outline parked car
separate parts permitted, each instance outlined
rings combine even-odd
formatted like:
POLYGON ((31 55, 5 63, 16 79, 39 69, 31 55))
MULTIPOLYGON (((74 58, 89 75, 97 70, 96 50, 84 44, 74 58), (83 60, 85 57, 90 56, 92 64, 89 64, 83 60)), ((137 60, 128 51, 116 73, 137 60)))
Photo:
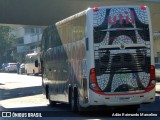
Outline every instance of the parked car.
POLYGON ((1 71, 4 72, 5 72, 5 68, 8 64, 7 63, 3 63, 2 66, 2 67, 1 71))
POLYGON ((17 63, 8 63, 6 67, 5 68, 5 72, 17 72, 17 63))
POLYGON ((21 74, 25 73, 25 64, 23 63, 20 65, 19 74, 21 74))
POLYGON ((155 63, 155 73, 156 79, 159 83, 160 81, 160 63, 155 63))

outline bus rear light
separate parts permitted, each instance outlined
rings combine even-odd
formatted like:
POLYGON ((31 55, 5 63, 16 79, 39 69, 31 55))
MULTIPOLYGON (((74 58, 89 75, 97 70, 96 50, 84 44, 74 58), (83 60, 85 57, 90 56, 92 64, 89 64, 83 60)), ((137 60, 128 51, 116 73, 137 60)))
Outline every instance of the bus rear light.
POLYGON ((95 68, 92 68, 90 71, 91 81, 92 83, 96 83, 96 75, 95 68))
POLYGON ((93 10, 94 12, 98 11, 98 7, 94 7, 93 10))
POLYGON ((101 91, 97 83, 96 74, 95 68, 92 68, 90 71, 90 88, 95 91, 101 91))
POLYGON ((148 85, 148 89, 150 89, 154 88, 156 84, 155 77, 155 68, 152 64, 150 67, 150 81, 148 85))
POLYGON ((141 8, 142 10, 146 10, 146 6, 141 6, 141 8))
POLYGON ((152 64, 150 67, 150 80, 155 80, 155 68, 152 64))

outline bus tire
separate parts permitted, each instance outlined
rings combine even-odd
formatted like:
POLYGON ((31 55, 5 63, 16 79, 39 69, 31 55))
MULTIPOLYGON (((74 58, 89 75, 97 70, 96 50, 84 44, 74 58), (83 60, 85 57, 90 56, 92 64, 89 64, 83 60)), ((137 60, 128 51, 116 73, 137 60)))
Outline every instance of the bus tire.
POLYGON ((46 92, 49 102, 50 106, 55 106, 56 104, 56 102, 51 100, 50 98, 49 87, 47 89, 47 94, 46 92))
POLYGON ((50 106, 55 106, 56 104, 56 102, 51 100, 50 97, 48 98, 50 106))
POLYGON ((70 86, 69 88, 68 97, 69 95, 68 99, 70 107, 71 107, 72 102, 71 104, 72 98, 72 88, 70 86))
POLYGON ((48 86, 46 86, 45 89, 45 94, 47 100, 48 98, 48 86))
POLYGON ((83 107, 81 107, 79 103, 79 99, 78 88, 74 88, 74 91, 72 93, 73 97, 72 95, 71 102, 71 108, 73 112, 82 112, 80 113, 85 112, 83 107))
POLYGON ((76 102, 77 106, 76 104, 77 110, 79 112, 84 113, 85 111, 83 107, 79 104, 79 97, 78 90, 77 88, 76 95, 76 100, 77 98, 76 102))
POLYGON ((78 112, 77 99, 77 91, 76 93, 77 89, 78 88, 74 88, 73 92, 72 90, 71 99, 71 110, 74 112, 78 112))

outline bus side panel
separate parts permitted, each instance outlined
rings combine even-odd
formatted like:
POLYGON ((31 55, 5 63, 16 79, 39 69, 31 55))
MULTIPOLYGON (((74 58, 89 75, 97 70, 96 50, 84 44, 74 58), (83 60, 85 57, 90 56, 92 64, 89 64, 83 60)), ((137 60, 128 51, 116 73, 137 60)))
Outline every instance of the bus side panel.
POLYGON ((50 83, 50 89, 54 88, 53 92, 51 89, 52 94, 51 99, 55 101, 64 102, 68 102, 68 97, 69 89, 68 89, 71 85, 73 91, 74 87, 78 88, 80 95, 83 99, 84 94, 83 90, 86 85, 84 84, 83 80, 86 81, 86 74, 85 76, 86 70, 86 57, 85 36, 86 16, 87 15, 83 14, 76 19, 74 19, 62 25, 60 24, 56 26, 57 32, 53 34, 55 34, 59 36, 59 42, 60 44, 55 47, 48 49, 46 53, 46 60, 47 58, 46 64, 47 78, 49 79, 50 83), (56 74, 52 73, 56 70, 56 74), (64 31, 64 30, 64 29, 68 31, 64 31), (80 33, 77 32, 82 32, 80 33), (57 81, 55 82, 52 81, 57 81))
POLYGON ((146 7, 147 9, 148 18, 149 22, 148 20, 149 24, 149 30, 150 38, 150 42, 151 56, 151 65, 155 65, 154 52, 153 45, 154 47, 153 33, 152 27, 151 16, 150 12, 149 7, 146 7))
POLYGON ((81 95, 82 97, 80 99, 80 104, 82 107, 86 107, 88 103, 88 98, 90 97, 89 90, 89 85, 90 73, 90 69, 93 68, 94 68, 94 58, 93 43, 93 18, 92 20, 93 16, 93 12, 92 9, 88 9, 86 16, 86 26, 85 39, 84 43, 85 41, 85 47, 86 57, 84 58, 83 59, 82 72, 83 70, 82 76, 86 78, 84 79, 83 80, 82 88, 83 94, 81 95))

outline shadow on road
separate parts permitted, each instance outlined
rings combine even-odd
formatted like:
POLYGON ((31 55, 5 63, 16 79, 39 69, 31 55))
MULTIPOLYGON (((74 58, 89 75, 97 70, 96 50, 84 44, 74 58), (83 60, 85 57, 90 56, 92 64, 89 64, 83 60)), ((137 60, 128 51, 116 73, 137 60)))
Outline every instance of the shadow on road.
MULTIPOLYGON (((45 106, 37 106, 29 107, 13 108, 3 108, 4 111, 9 111, 17 113, 39 113, 43 116, 41 117, 84 117, 82 118, 86 117, 91 119, 102 118, 108 118, 113 117, 113 113, 115 115, 116 113, 118 114, 125 113, 122 111, 110 111, 106 109, 88 110, 90 111, 79 113, 75 113, 70 110, 70 106, 67 104, 57 104, 54 106, 47 105, 45 106)), ((157 113, 157 111, 152 111, 153 110, 149 111, 140 111, 137 113, 145 112, 149 112, 149 113, 153 112, 157 113)), ((131 119, 135 119, 135 117, 130 117, 132 118, 128 118, 131 119)), ((160 98, 156 97, 156 101, 160 98)), ((118 117, 118 116, 114 116, 117 117, 118 117)))
POLYGON ((0 83, 0 85, 4 85, 6 84, 0 83))
POLYGON ((140 109, 138 110, 143 111, 148 111, 149 112, 154 111, 158 111, 160 114, 160 96, 156 96, 155 101, 151 103, 147 104, 141 104, 140 109), (148 108, 149 108, 149 109, 148 110, 148 108))
POLYGON ((19 88, 11 89, 0 89, 1 95, 0 96, 0 100, 4 100, 14 98, 24 97, 29 96, 40 94, 42 93, 42 86, 34 86, 30 87, 19 88))

